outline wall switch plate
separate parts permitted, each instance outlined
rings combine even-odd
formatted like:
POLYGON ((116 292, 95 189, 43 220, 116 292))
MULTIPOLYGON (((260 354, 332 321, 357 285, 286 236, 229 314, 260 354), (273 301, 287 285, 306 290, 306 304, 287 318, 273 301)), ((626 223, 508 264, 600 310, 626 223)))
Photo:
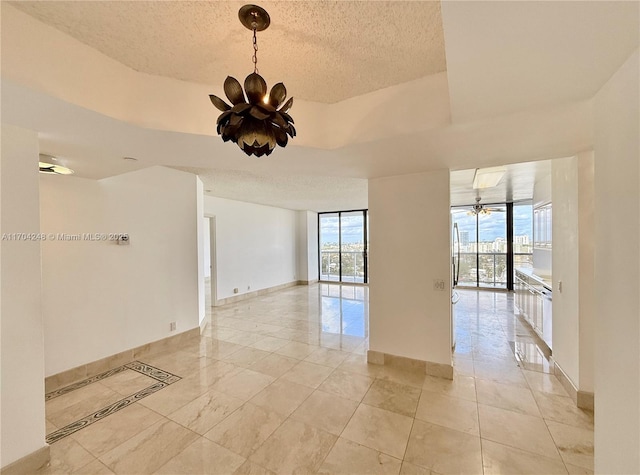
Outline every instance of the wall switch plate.
POLYGON ((445 289, 445 281, 442 279, 434 279, 433 282, 433 289, 437 291, 444 291, 445 289))
POLYGON ((234 288, 233 291, 234 295, 235 294, 239 293, 239 289, 238 288, 234 288))
POLYGON ((175 331, 176 329, 176 322, 170 322, 170 331, 175 331))

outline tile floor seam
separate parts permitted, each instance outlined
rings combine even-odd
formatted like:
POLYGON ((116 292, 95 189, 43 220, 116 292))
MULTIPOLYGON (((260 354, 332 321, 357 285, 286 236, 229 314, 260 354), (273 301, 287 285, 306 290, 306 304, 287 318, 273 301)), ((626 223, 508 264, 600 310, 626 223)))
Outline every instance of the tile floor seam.
MULTIPOLYGON (((94 454, 89 448, 84 445, 83 445, 82 441, 75 438, 72 433, 71 438, 81 446, 88 452, 96 459, 97 459, 98 461, 100 456, 94 454)), ((126 439, 121 442, 121 443, 105 452, 106 453, 111 450, 125 443, 137 435, 138 435, 139 432, 132 435, 126 439)), ((148 427, 146 427, 141 430, 144 430, 148 427)), ((163 415, 161 417, 166 419, 163 415)))
POLYGON ((485 471, 485 451, 483 448, 483 440, 484 440, 481 435, 480 438, 480 450, 482 471, 482 475, 484 475, 485 471))
MULTIPOLYGON (((537 452, 533 452, 524 448, 514 445, 504 441, 498 440, 488 437, 482 437, 480 438, 491 442, 503 445, 508 447, 526 452, 533 455, 539 456, 546 457, 546 456, 537 452)), ((545 427, 554 444, 553 444, 556 451, 561 460, 563 459, 552 436, 545 421, 545 427)), ((502 408, 497 408, 500 409, 502 408)), ((515 413, 518 414, 520 413, 515 413)))
MULTIPOLYGON (((250 460, 251 455, 255 454, 269 439, 285 422, 291 418, 292 413, 287 415, 277 427, 270 433, 268 437, 266 437, 264 441, 258 446, 249 454, 245 458, 248 460, 250 460)), ((239 411, 243 406, 250 402, 252 398, 258 395, 261 391, 255 395, 251 398, 243 403, 239 408, 237 408, 235 412, 239 411)), ((277 414, 282 415, 270 409, 267 409, 254 403, 250 403, 258 407, 262 408, 260 409, 268 410, 277 414)), ((266 387, 263 390, 268 388, 281 378, 276 378, 266 387)), ((309 398, 315 391, 315 388, 310 394, 305 400, 309 398)), ((232 415, 230 413, 229 415, 226 419, 232 415)), ((217 425, 224 421, 220 421, 217 425)), ((209 430, 213 430, 214 427, 209 430)), ((245 456, 240 454, 238 455, 245 456)), ((254 463, 256 462, 251 461, 254 463)), ((294 421, 296 420, 292 419, 294 421)))
MULTIPOLYGON (((413 431, 413 430, 415 423, 415 418, 416 417, 412 418, 411 427, 409 431, 409 435, 406 443, 404 452, 401 461, 404 462, 406 458, 407 452, 413 431)), ((419 400, 418 403, 419 405, 419 400)))
POLYGON ((562 453, 558 447, 558 444, 553 436, 550 429, 549 428, 548 423, 546 419, 544 419, 545 426, 547 429, 554 443, 554 445, 563 464, 567 473, 570 473, 569 469, 567 466, 567 462, 565 461, 565 457, 562 456, 562 453))

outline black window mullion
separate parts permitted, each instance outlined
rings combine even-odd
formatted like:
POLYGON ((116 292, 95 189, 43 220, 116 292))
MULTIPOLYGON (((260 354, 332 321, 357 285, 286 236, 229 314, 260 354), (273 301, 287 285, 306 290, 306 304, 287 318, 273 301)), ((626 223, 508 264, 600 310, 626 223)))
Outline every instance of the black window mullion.
POLYGON ((339 253, 339 282, 342 283, 342 251, 341 228, 342 212, 338 212, 338 218, 339 230, 338 235, 339 243, 338 241, 339 247, 338 251, 339 253))
POLYGON ((507 254, 506 258, 507 270, 507 290, 511 291, 514 290, 514 248, 513 244, 514 234, 514 225, 513 202, 506 203, 507 223, 507 254))
POLYGON ((367 212, 363 210, 363 224, 364 222, 363 231, 364 250, 363 255, 364 277, 364 283, 368 283, 368 241, 367 237, 368 235, 368 231, 367 212))

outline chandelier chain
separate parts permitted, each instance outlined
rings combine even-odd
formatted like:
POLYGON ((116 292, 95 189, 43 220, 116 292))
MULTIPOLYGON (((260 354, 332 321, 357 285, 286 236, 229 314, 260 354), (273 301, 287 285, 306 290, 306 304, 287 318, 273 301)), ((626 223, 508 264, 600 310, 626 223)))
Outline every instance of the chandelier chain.
POLYGON ((254 26, 253 31, 253 46, 254 52, 252 57, 252 61, 254 65, 254 73, 258 75, 257 60, 257 55, 258 49, 256 32, 256 28, 254 26))

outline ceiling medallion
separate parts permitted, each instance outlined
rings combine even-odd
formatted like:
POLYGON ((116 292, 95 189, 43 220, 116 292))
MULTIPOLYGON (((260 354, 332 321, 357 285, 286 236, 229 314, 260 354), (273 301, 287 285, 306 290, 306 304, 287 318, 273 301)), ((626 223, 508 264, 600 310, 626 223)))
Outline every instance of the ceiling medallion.
POLYGON ((209 96, 213 105, 222 112, 217 121, 217 131, 225 142, 231 141, 237 144, 247 155, 259 157, 271 154, 276 145, 284 147, 288 144, 288 136, 293 138, 296 134, 292 118, 288 113, 293 104, 293 97, 286 101, 286 89, 283 83, 275 84, 267 96, 267 82, 258 74, 257 55, 258 50, 256 32, 265 30, 270 25, 270 17, 264 9, 255 5, 244 5, 239 12, 239 19, 244 26, 253 31, 253 53, 254 72, 247 76, 244 82, 244 92, 238 80, 228 75, 224 83, 224 91, 232 106, 213 94, 209 96))

